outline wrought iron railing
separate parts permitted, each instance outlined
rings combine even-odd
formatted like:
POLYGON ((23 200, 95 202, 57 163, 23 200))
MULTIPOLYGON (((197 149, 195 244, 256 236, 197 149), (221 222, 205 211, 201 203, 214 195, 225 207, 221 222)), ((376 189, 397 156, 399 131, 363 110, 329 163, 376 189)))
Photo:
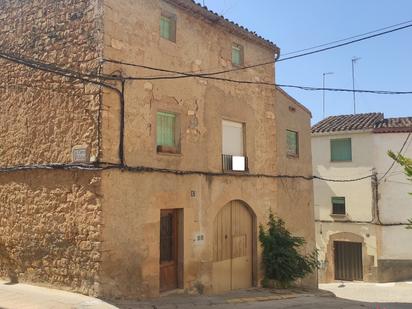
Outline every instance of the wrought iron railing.
POLYGON ((227 155, 223 154, 222 157, 222 168, 224 172, 248 172, 248 158, 244 156, 239 156, 227 155))

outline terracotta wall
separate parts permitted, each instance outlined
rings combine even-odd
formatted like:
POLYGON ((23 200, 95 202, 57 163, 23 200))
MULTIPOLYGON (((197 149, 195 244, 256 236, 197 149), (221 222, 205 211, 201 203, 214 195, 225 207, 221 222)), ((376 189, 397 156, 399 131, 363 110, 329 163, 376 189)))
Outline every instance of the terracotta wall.
MULTIPOLYGON (((255 234, 257 234, 257 225, 265 223, 270 209, 276 212, 280 211, 276 202, 277 190, 276 181, 269 179, 250 179, 243 177, 224 176, 220 177, 192 176, 181 176, 150 173, 123 173, 119 171, 112 171, 103 173, 102 187, 104 192, 111 192, 103 197, 104 224, 103 235, 105 241, 103 245, 102 274, 102 290, 105 295, 115 297, 136 297, 143 298, 159 296, 159 265, 160 209, 182 209, 184 220, 182 224, 184 232, 183 241, 183 289, 189 293, 213 293, 212 279, 213 247, 213 222, 218 213, 229 201, 240 200, 249 206, 256 218, 255 234), (199 233, 204 234, 204 241, 199 243, 194 240, 199 233)), ((256 252, 254 272, 256 271, 255 281, 259 285, 262 278, 260 246, 255 237, 256 252)))
MULTIPOLYGON (((292 232, 308 238, 308 245, 304 251, 309 253, 314 247, 313 196, 311 181, 284 181, 255 177, 189 175, 183 176, 160 173, 137 173, 105 172, 103 178, 105 224, 104 233, 103 278, 102 285, 105 294, 117 297, 155 297, 159 295, 159 242, 161 209, 182 209, 184 216, 184 253, 183 288, 188 292, 213 293, 212 280, 213 222, 219 210, 232 200, 242 200, 252 209, 256 219, 255 234, 260 223, 265 223, 270 209, 285 219, 292 232), (195 235, 200 232, 205 234, 205 242, 200 246, 194 242, 195 235)), ((197 79, 154 81, 126 81, 125 124, 125 156, 127 165, 153 167, 191 171, 222 172, 222 119, 244 122, 246 127, 245 144, 251 174, 300 174, 311 175, 310 136, 310 113, 291 98, 277 96, 274 88, 197 79), (156 149, 156 114, 159 110, 177 113, 181 124, 181 154, 157 154, 156 149), (301 157, 293 160, 286 158, 285 132, 288 123, 301 132, 301 157), (297 109, 293 114, 288 111, 290 105, 297 109)), ((162 68, 192 72, 231 69, 231 43, 237 42, 245 46, 245 65, 266 59, 275 59, 273 51, 230 33, 220 26, 160 1, 138 2, 107 0, 105 4, 104 58, 162 68), (166 10, 177 15, 177 42, 173 43, 159 37, 159 24, 161 10, 166 10)), ((119 100, 113 93, 104 92, 103 133, 103 161, 116 162, 118 137, 119 117, 119 100)), ((165 74, 128 66, 104 62, 104 73, 138 77, 165 74)), ((226 75, 233 78, 274 82, 274 67, 269 66, 226 75)), ((255 283, 259 285, 262 278, 260 260, 260 246, 255 238, 255 283)), ((303 284, 316 286, 316 278, 311 276, 303 284)))
MULTIPOLYGON (((251 169, 255 172, 274 172, 276 163, 276 146, 268 142, 274 129, 274 90, 270 87, 237 84, 191 78, 187 79, 156 81, 126 81, 125 151, 127 165, 141 165, 173 168, 221 171, 221 120, 227 119, 246 123, 246 152, 250 159, 251 169), (156 138, 155 115, 159 109, 177 113, 181 121, 181 155, 157 155, 155 142, 156 138)), ((118 1, 106 0, 104 6, 104 58, 187 72, 209 71, 231 69, 231 47, 233 42, 241 43, 244 47, 246 65, 262 60, 274 60, 274 51, 257 45, 226 31, 223 27, 208 22, 199 16, 181 10, 162 1, 118 1), (160 18, 161 10, 166 10, 177 15, 177 38, 176 43, 160 38, 160 18)), ((111 146, 118 143, 119 111, 119 101, 117 95, 106 91, 104 96, 103 129, 103 160, 112 162, 117 160, 117 149, 111 146)), ((221 76, 248 80, 274 82, 274 69, 273 64, 263 67, 221 76)), ((158 72, 105 62, 104 67, 105 74, 120 73, 126 76, 134 76, 165 75, 158 72)))
MULTIPOLYGON (((276 96, 277 100, 276 109, 276 133, 272 140, 276 141, 277 149, 277 174, 282 175, 294 175, 311 176, 312 172, 312 157, 310 135, 311 137, 311 128, 310 124, 311 112, 282 90, 278 89, 276 96), (299 154, 295 157, 287 154, 286 130, 291 130, 298 133, 299 145, 299 154)), ((276 214, 285 220, 287 228, 294 234, 304 237, 307 242, 301 253, 309 254, 316 248, 314 225, 313 188, 313 181, 302 179, 279 179, 277 183, 277 203, 276 214)), ((303 285, 317 286, 316 273, 302 281, 303 285)))

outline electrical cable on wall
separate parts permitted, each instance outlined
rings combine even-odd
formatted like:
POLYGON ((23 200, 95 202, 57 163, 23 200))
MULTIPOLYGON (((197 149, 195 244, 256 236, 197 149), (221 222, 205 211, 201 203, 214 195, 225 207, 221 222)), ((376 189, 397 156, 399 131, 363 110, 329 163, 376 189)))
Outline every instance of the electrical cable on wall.
POLYGON ((5 173, 18 172, 32 170, 77 170, 92 171, 119 170, 137 173, 154 173, 173 174, 178 176, 197 175, 220 177, 256 178, 288 179, 300 179, 309 181, 314 180, 319 180, 329 182, 337 182, 341 183, 350 182, 357 182, 371 178, 374 175, 368 175, 363 177, 350 179, 339 179, 325 178, 318 176, 290 175, 278 175, 264 174, 244 173, 240 174, 236 173, 210 172, 206 171, 186 170, 178 170, 172 169, 141 166, 130 166, 113 163, 97 162, 93 164, 42 164, 22 165, 10 167, 4 167, 0 168, 0 173, 5 173))
MULTIPOLYGON (((395 165, 397 162, 398 161, 394 159, 393 158, 392 163, 388 169, 384 174, 379 180, 378 182, 380 183, 385 178, 395 165)), ((407 136, 400 150, 399 150, 397 158, 399 158, 407 144, 410 137, 411 137, 412 133, 411 131, 407 136)))
MULTIPOLYGON (((98 85, 114 90, 119 94, 121 94, 121 90, 110 84, 107 84, 107 81, 140 80, 144 81, 157 80, 170 80, 184 78, 195 78, 195 77, 233 83, 255 85, 260 85, 285 88, 294 88, 309 91, 349 92, 353 93, 354 89, 336 88, 330 88, 303 86, 298 85, 280 84, 266 82, 262 82, 239 80, 210 76, 202 74, 187 73, 148 66, 112 60, 104 60, 110 62, 127 65, 158 71, 180 74, 180 76, 148 77, 129 77, 88 74, 79 72, 59 67, 54 64, 50 64, 21 57, 17 55, 13 55, 0 51, 0 58, 30 67, 30 68, 37 69, 47 72, 57 74, 61 76, 77 79, 81 81, 98 85)), ((412 94, 412 91, 400 91, 378 90, 364 90, 358 89, 354 92, 387 95, 407 95, 412 94)))
MULTIPOLYGON (((7 167, 0 168, 0 172, 6 172, 19 171, 33 169, 78 169, 91 170, 118 169, 127 170, 133 172, 151 172, 172 173, 177 175, 200 174, 212 176, 227 176, 233 174, 221 173, 217 173, 198 171, 187 171, 163 169, 148 167, 130 167, 125 164, 124 159, 124 110, 125 98, 124 94, 126 77, 99 76, 95 74, 86 74, 58 67, 55 65, 46 64, 38 61, 31 61, 18 56, 0 52, 0 58, 22 65, 32 68, 59 75, 76 79, 81 81, 100 85, 116 91, 119 94, 121 115, 120 128, 119 156, 120 164, 111 163, 104 166, 98 163, 89 167, 84 165, 62 164, 29 165, 25 166, 7 167), (99 81, 99 78, 117 81, 121 81, 121 90, 112 85, 99 81)), ((239 177, 256 177, 279 178, 299 179, 312 180, 316 179, 331 182, 350 182, 359 181, 373 177, 373 175, 368 175, 364 177, 353 179, 329 179, 316 176, 288 175, 249 174, 243 174, 239 177)), ((216 79, 216 77, 205 77, 216 79)))

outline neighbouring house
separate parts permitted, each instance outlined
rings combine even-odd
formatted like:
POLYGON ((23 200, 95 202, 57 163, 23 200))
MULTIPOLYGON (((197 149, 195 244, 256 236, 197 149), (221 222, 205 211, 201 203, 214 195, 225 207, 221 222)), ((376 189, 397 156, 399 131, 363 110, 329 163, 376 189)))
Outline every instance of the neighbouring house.
POLYGON ((407 193, 412 191, 410 181, 407 180, 402 168, 387 155, 388 149, 412 157, 411 137, 412 127, 412 117, 398 118, 385 118, 383 113, 367 113, 369 114, 345 115, 328 117, 312 127, 312 142, 314 175, 330 179, 353 180, 345 182, 318 181, 314 182, 316 235, 317 246, 320 251, 321 268, 319 272, 319 282, 330 282, 336 280, 356 280, 378 282, 385 282, 412 279, 412 231, 406 229, 408 219, 412 217, 412 197, 407 193))
MULTIPOLYGON (((31 1, 9 0, 0 3, 0 277, 58 287, 87 294, 108 297, 142 298, 156 297, 163 291, 182 289, 190 293, 214 293, 260 285, 262 277, 261 250, 257 237, 259 224, 265 223, 270 210, 283 219, 292 233, 304 237, 307 241, 304 251, 311 252, 315 246, 310 130, 310 112, 281 89, 259 84, 243 84, 186 75, 196 73, 239 69, 243 66, 276 59, 280 49, 274 44, 206 9, 189 0, 99 0, 31 1)), ((258 82, 275 83, 275 65, 268 65, 214 76, 258 82)), ((317 286, 316 274, 301 280, 302 285, 317 286)))

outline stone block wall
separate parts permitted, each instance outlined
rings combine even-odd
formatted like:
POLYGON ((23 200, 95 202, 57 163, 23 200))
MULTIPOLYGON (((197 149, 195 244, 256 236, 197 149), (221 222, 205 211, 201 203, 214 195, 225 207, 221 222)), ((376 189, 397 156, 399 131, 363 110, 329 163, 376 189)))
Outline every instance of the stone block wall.
MULTIPOLYGON (((33 170, 24 172, 0 173, 0 276, 14 280, 44 284, 73 290, 86 294, 99 295, 99 272, 101 253, 101 207, 99 198, 100 178, 99 173, 82 171, 33 170)), ((71 163, 72 146, 88 145, 91 156, 99 157, 99 115, 102 87, 5 60, 0 58, 0 168, 34 164, 71 163)), ((102 6, 99 0, 0 0, 0 54, 7 54, 60 67, 81 73, 96 74, 100 72, 102 49, 102 6)))
POLYGON ((64 288, 90 295, 99 295, 99 275, 101 255, 101 246, 102 214, 100 197, 100 174, 92 172, 88 173, 73 171, 56 171, 52 173, 45 171, 31 171, 11 174, 0 174, 0 277, 8 278, 12 281, 30 282, 64 288))
MULTIPOLYGON (((101 91, 100 87, 4 60, 0 58, 0 166, 11 166, 19 164, 48 163, 66 163, 71 161, 71 148, 76 145, 89 145, 92 155, 98 156, 99 135, 98 130, 100 95, 101 91)), ((0 0, 0 53, 10 53, 84 73, 98 73, 100 69, 101 50, 102 12, 99 0, 37 0, 33 1, 23 0, 0 0)))

